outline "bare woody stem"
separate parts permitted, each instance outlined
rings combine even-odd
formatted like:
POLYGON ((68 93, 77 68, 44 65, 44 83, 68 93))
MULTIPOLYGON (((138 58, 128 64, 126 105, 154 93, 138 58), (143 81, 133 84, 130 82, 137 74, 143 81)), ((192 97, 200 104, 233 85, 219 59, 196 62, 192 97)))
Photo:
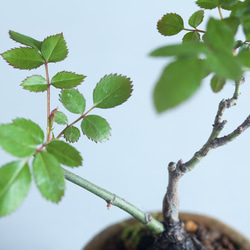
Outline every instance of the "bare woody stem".
POLYGON ((163 227, 162 223, 161 223, 152 217, 150 213, 145 213, 130 203, 116 195, 106 190, 75 174, 65 169, 63 169, 64 174, 65 178, 66 179, 79 186, 87 190, 105 200, 109 206, 113 205, 118 207, 130 214, 135 218, 146 226, 151 230, 157 233, 161 233, 163 231, 163 227))
POLYGON ((227 121, 221 119, 225 110, 235 105, 239 95, 239 90, 240 86, 244 81, 244 77, 240 81, 236 81, 235 86, 235 91, 232 98, 226 100, 222 100, 219 105, 217 113, 214 122, 212 131, 207 141, 200 150, 196 152, 192 158, 188 161, 184 163, 181 160, 176 164, 172 162, 170 163, 168 168, 169 174, 169 182, 166 194, 163 201, 163 210, 164 224, 166 228, 169 226, 177 224, 179 221, 178 217, 179 211, 178 183, 180 178, 187 172, 191 171, 211 150, 224 145, 233 140, 237 137, 249 127, 250 127, 250 115, 232 132, 222 137, 218 137, 220 133, 224 127, 227 121))

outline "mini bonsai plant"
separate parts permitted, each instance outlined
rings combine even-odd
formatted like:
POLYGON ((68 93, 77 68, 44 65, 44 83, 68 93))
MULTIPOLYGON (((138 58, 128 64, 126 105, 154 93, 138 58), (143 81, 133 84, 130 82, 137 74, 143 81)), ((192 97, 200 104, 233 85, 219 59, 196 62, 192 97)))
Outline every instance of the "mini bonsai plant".
POLYGON ((199 10, 192 14, 189 20, 190 29, 183 26, 183 20, 178 14, 170 13, 165 15, 158 21, 157 26, 160 33, 166 36, 174 35, 182 31, 186 31, 182 43, 174 45, 162 47, 152 52, 150 56, 159 57, 174 57, 174 61, 167 65, 163 71, 154 89, 154 103, 157 111, 162 112, 174 107, 191 97, 200 86, 203 79, 207 77, 211 77, 211 87, 214 92, 220 91, 228 80, 233 80, 235 84, 235 90, 230 99, 221 101, 215 117, 212 131, 206 143, 187 161, 170 162, 168 167, 169 175, 169 182, 163 205, 163 223, 155 219, 149 214, 142 211, 118 196, 97 186, 67 170, 61 164, 71 168, 81 166, 82 158, 79 151, 71 145, 80 139, 81 132, 94 142, 102 142, 108 139, 110 134, 110 127, 107 121, 99 115, 89 114, 95 110, 112 108, 123 103, 130 97, 132 90, 131 80, 127 77, 115 74, 106 75, 97 84, 93 92, 93 106, 86 111, 85 98, 76 88, 86 76, 67 71, 60 71, 50 79, 49 74, 49 63, 63 61, 66 57, 68 52, 63 35, 59 34, 45 38, 42 42, 10 30, 10 37, 15 41, 21 43, 24 47, 12 49, 1 54, 8 63, 16 68, 23 69, 33 69, 45 65, 45 77, 38 75, 29 76, 21 84, 23 88, 32 92, 47 92, 47 126, 46 133, 33 121, 22 118, 15 119, 9 124, 1 124, 0 129, 0 144, 4 150, 21 159, 3 165, 0 170, 0 215, 3 216, 12 212, 19 207, 29 190, 31 182, 31 167, 37 187, 45 198, 54 202, 59 202, 64 192, 65 187, 64 178, 84 188, 97 195, 106 201, 108 206, 117 206, 126 211, 159 236, 149 247, 153 249, 201 249, 205 248, 195 238, 188 235, 179 218, 178 182, 183 175, 193 169, 210 150, 226 144, 238 136, 250 126, 250 116, 243 121, 231 132, 222 137, 219 136, 226 123, 222 118, 224 111, 235 105, 239 95, 240 86, 244 82, 243 73, 250 68, 249 33, 249 1, 197 1, 198 6, 204 9, 211 9, 218 8, 220 19, 209 18, 206 30, 196 28, 203 22, 204 10, 199 10), (69 121, 66 115, 55 107, 51 108, 50 103, 51 98, 49 90, 53 87, 60 89, 59 100, 68 111, 77 115, 74 121, 69 121), (239 26, 243 28, 245 38, 238 41, 235 37, 239 26), (61 131, 56 134, 52 133, 56 123, 62 125, 61 131), (230 13, 227 18, 223 18, 221 9, 227 9, 230 13), (80 123, 80 129, 76 126, 80 123))

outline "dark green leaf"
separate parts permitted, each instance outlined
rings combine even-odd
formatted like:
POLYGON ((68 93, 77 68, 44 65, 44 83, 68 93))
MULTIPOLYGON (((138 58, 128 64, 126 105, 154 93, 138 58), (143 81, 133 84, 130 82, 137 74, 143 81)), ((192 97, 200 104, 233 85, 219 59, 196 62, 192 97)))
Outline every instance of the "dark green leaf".
POLYGON ((165 15, 164 15, 161 20, 159 20, 157 24, 157 28, 160 33, 165 36, 171 36, 177 34, 184 29, 184 25, 182 17, 177 14, 173 13, 169 13, 165 15))
POLYGON ((197 0, 196 3, 199 7, 206 9, 213 9, 217 7, 219 5, 218 0, 197 0))
POLYGON ((72 143, 78 141, 78 140, 80 137, 80 131, 77 127, 71 126, 69 127, 67 127, 64 132, 64 138, 68 141, 72 143))
POLYGON ((89 139, 90 139, 96 142, 103 142, 107 140, 109 138, 111 129, 109 125, 105 119, 99 116, 95 115, 89 115, 83 118, 81 125, 82 131, 89 139))
POLYGON ((11 38, 12 39, 17 42, 21 43, 21 44, 29 46, 39 51, 40 51, 41 47, 41 42, 30 37, 10 30, 9 33, 9 34, 11 38))
POLYGON ((62 141, 53 141, 46 145, 46 150, 55 157, 56 157, 59 162, 64 165, 66 165, 72 167, 76 167, 81 165, 82 163, 82 158, 79 152, 73 147, 67 143, 62 141))
POLYGON ((220 76, 215 74, 212 78, 211 81, 211 87, 213 91, 214 92, 216 93, 220 91, 224 86, 226 82, 226 79, 220 76))
POLYGON ((47 62, 56 62, 61 61, 65 59, 68 53, 67 46, 66 48, 66 43, 62 34, 63 33, 48 37, 42 42, 41 46, 41 50, 42 54, 47 62))
POLYGON ((93 99, 95 107, 100 108, 111 108, 121 104, 125 102, 130 96, 132 91, 132 87, 131 80, 128 78, 124 76, 113 74, 109 75, 107 75, 102 78, 96 86, 93 92, 93 99))
POLYGON ((199 59, 191 57, 182 58, 168 65, 164 70, 154 89, 154 96, 153 94, 155 109, 156 107, 157 112, 162 112, 178 105, 192 96, 199 87, 202 79, 204 75, 205 67, 204 62, 199 59))
POLYGON ((210 69, 214 72, 220 76, 224 78, 229 79, 237 80, 241 78, 242 72, 240 61, 229 53, 222 51, 217 51, 215 52, 207 53, 207 62, 210 69))
POLYGON ((34 48, 20 47, 22 48, 18 48, 12 49, 1 54, 4 59, 11 65, 16 68, 23 69, 33 69, 38 67, 44 64, 44 60, 37 50, 33 49, 34 48))
POLYGON ((197 11, 194 13, 193 13, 191 17, 190 17, 188 22, 191 27, 195 28, 201 24, 203 20, 204 16, 204 12, 203 10, 199 10, 197 11))
POLYGON ((219 0, 219 2, 220 6, 224 9, 229 10, 239 1, 237 0, 219 0))
POLYGON ((36 144, 37 145, 42 144, 44 140, 44 134, 42 129, 35 123, 30 120, 27 120, 23 118, 17 118, 13 120, 13 124, 18 127, 26 131, 33 139, 33 140, 36 144))
POLYGON ((81 114, 84 112, 85 108, 85 100, 82 94, 80 94, 78 90, 74 89, 65 89, 67 90, 62 90, 60 94, 60 100, 66 109, 73 113, 80 114, 81 114))
POLYGON ((150 53, 151 56, 163 57, 174 56, 196 55, 198 55, 202 53, 206 53, 208 49, 207 50, 207 46, 203 43, 199 42, 188 42, 186 43, 174 45, 170 45, 162 47, 159 48, 150 53))
POLYGON ((61 167, 58 161, 54 156, 49 153, 40 151, 42 152, 37 153, 33 161, 33 171, 35 179, 36 184, 42 195, 47 199, 53 202, 59 202, 61 199, 64 193, 65 188, 65 184, 63 172, 61 167))
POLYGON ((66 125, 68 122, 68 120, 66 116, 63 112, 57 111, 54 118, 54 121, 58 124, 66 125))
MULTIPOLYGON (((244 19, 243 26, 243 30, 246 37, 246 40, 249 41, 250 41, 250 16, 249 17, 249 18, 245 20, 244 19)), ((250 11, 249 10, 249 15, 250 15, 250 11)))
POLYGON ((185 34, 182 40, 184 41, 182 42, 199 42, 200 40, 200 36, 199 32, 189 32, 185 34))
POLYGON ((34 139, 29 132, 22 128, 14 125, 15 124, 2 124, 4 125, 0 125, 0 144, 4 150, 13 155, 19 157, 26 157, 30 156, 34 154, 36 150, 36 144, 34 140, 34 139))
POLYGON ((227 24, 222 21, 224 20, 216 20, 212 18, 211 17, 208 23, 205 42, 206 43, 213 49, 229 52, 231 53, 232 50, 234 45, 234 37, 233 33, 231 29, 227 24))
POLYGON ((77 74, 75 73, 63 71, 58 73, 51 79, 51 84, 57 88, 64 88, 68 89, 69 88, 75 87, 81 83, 86 76, 77 74))
POLYGON ((34 75, 30 77, 28 77, 23 81, 21 85, 24 89, 35 92, 42 92, 48 89, 49 87, 46 80, 41 76, 39 75, 34 75))
POLYGON ((0 168, 0 216, 3 216, 9 214, 14 211, 20 206, 24 199, 27 195, 31 185, 31 175, 28 164, 23 161, 15 161, 17 162, 12 162, 5 165, 0 168))

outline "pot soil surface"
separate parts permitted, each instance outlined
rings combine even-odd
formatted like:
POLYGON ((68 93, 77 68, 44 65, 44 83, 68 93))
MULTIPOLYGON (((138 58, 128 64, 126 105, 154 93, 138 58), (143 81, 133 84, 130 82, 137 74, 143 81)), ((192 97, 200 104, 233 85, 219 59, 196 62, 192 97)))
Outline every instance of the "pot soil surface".
MULTIPOLYGON (((185 228, 189 234, 196 237, 203 245, 208 250, 250 250, 250 241, 245 237, 233 229, 222 223, 214 219, 205 216, 183 213, 179 216, 184 222, 185 228)), ((96 236, 91 242, 100 240, 104 242, 100 246, 101 248, 94 246, 87 245, 83 250, 96 250, 100 249, 111 250, 146 250, 154 241, 156 236, 152 234, 153 233, 140 223, 135 221, 134 218, 126 221, 109 227, 107 232, 105 234, 105 230, 96 236)), ((156 218, 161 219, 162 214, 152 214, 156 218)))

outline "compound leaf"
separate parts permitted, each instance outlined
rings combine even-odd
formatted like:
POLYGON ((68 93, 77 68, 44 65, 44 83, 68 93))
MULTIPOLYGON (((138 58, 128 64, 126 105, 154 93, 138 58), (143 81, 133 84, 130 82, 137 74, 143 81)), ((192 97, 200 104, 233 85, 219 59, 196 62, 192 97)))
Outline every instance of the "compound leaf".
POLYGON ((61 111, 57 111, 54 118, 54 121, 58 124, 66 125, 68 122, 67 116, 62 112, 61 111))
POLYGON ((42 92, 48 89, 49 87, 46 80, 40 75, 34 75, 29 77, 28 77, 23 81, 21 85, 24 89, 34 92, 42 92))
POLYGON ((61 167, 58 161, 54 156, 47 152, 46 152, 41 151, 36 154, 34 159, 33 162, 33 171, 35 179, 36 184, 42 195, 47 199, 51 201, 56 203, 60 201, 64 193, 65 188, 65 184, 63 172, 61 167))
POLYGON ((63 72, 59 72, 51 79, 51 83, 54 87, 59 88, 66 88, 66 89, 70 88, 75 87, 81 83, 86 76, 78 74, 71 72, 61 71, 63 72))
POLYGON ((65 59, 68 53, 67 47, 62 33, 48 37, 45 39, 44 40, 41 45, 41 52, 43 56, 47 62, 56 62, 61 61, 65 59))
POLYGON ((17 32, 11 31, 10 29, 9 34, 11 38, 12 39, 17 42, 21 43, 21 44, 29 46, 39 51, 40 51, 41 47, 41 42, 28 36, 21 34, 17 32))
POLYGON ((81 127, 83 133, 90 139, 96 142, 103 142, 107 140, 109 138, 111 129, 109 125, 105 119, 99 116, 95 115, 88 115, 82 120, 81 127))
POLYGON ((131 96, 132 88, 131 80, 128 78, 124 76, 114 74, 110 74, 103 77, 96 86, 93 92, 93 99, 95 107, 100 108, 111 108, 119 105, 123 103, 131 96))
POLYGON ((203 20, 204 16, 204 12, 203 10, 199 10, 197 11, 194 13, 193 13, 191 17, 190 17, 188 22, 191 27, 195 28, 201 24, 203 20))
POLYGON ((160 33, 165 36, 171 36, 177 34, 184 29, 184 23, 182 17, 175 13, 169 13, 165 15, 164 15, 161 20, 159 20, 157 24, 157 28, 160 33))
POLYGON ((84 112, 85 108, 85 100, 83 96, 78 90, 74 89, 65 89, 67 90, 62 90, 60 94, 60 101, 64 106, 66 109, 73 113, 80 114, 81 114, 84 112))
POLYGON ((0 216, 3 216, 9 214, 14 211, 20 206, 24 199, 27 195, 31 185, 31 175, 28 164, 23 161, 15 161, 5 165, 0 168, 0 216))
POLYGON ((15 48, 7 51, 1 54, 4 59, 11 65, 15 68, 24 69, 33 69, 38 67, 44 64, 44 60, 37 50, 32 48, 25 47, 21 47, 19 48, 15 48))
POLYGON ((186 58, 182 58, 170 64, 163 70, 162 74, 155 87, 153 95, 155 108, 159 113, 174 107, 178 105, 192 96, 199 87, 202 79, 204 75, 205 67, 206 69, 204 62, 197 58, 188 57, 186 58))
POLYGON ((62 164, 72 167, 76 167, 81 165, 82 163, 82 158, 79 152, 73 147, 67 143, 62 141, 53 141, 46 145, 46 150, 51 154, 62 164))
POLYGON ((72 143, 78 141, 78 140, 80 137, 80 131, 77 127, 71 126, 70 126, 66 128, 64 132, 64 138, 68 141, 72 143))

